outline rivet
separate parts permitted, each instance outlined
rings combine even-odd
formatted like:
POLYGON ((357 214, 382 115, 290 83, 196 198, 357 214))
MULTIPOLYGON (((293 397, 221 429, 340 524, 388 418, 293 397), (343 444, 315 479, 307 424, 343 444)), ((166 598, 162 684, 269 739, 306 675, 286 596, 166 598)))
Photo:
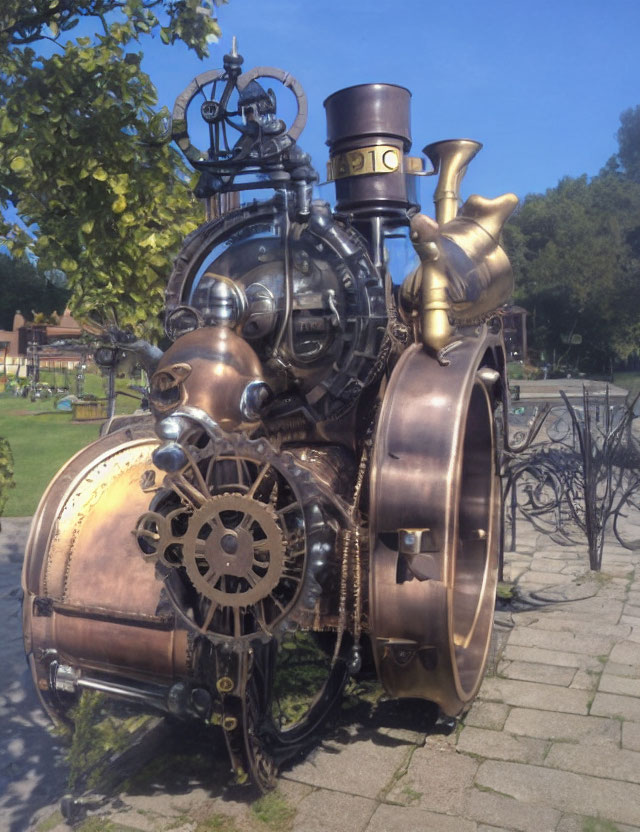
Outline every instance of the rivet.
POLYGON ((229 677, 224 676, 217 680, 216 686, 218 691, 222 693, 228 693, 232 691, 234 687, 233 680, 229 677))
POLYGON ((225 731, 230 732, 236 729, 238 722, 236 718, 231 716, 226 716, 222 722, 222 726, 225 731))

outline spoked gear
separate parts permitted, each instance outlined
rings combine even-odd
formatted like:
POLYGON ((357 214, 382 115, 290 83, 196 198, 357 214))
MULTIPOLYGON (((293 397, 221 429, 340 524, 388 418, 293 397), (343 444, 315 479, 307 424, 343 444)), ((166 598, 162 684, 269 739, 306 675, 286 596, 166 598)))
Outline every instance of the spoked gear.
POLYGON ((222 435, 214 437, 198 434, 184 447, 189 463, 180 473, 166 475, 163 489, 137 523, 135 534, 144 558, 156 561, 175 609, 189 627, 214 640, 269 638, 281 634, 286 626, 311 623, 323 581, 335 569, 336 509, 344 513, 338 497, 325 495, 309 473, 289 452, 277 453, 265 439, 255 441, 222 435), (290 625, 283 619, 293 615, 290 625))
POLYGON ((277 767, 303 749, 340 697, 349 672, 342 658, 332 662, 335 633, 313 633, 323 588, 336 581, 339 570, 336 542, 339 526, 349 522, 341 499, 322 486, 321 461, 313 472, 288 451, 278 452, 265 439, 249 440, 242 436, 196 430, 181 443, 190 462, 182 471, 166 476, 163 489, 137 523, 135 536, 146 560, 155 560, 172 603, 185 623, 200 635, 196 674, 208 679, 219 700, 216 722, 221 724, 238 783, 250 781, 264 791, 274 786, 277 767))
POLYGON ((172 116, 172 133, 174 139, 190 163, 197 169, 206 169, 219 174, 236 172, 248 164, 259 164, 271 161, 295 143, 304 128, 307 118, 307 99, 301 84, 288 72, 278 68, 261 66, 241 74, 242 56, 233 53, 224 57, 224 69, 211 70, 197 76, 176 100, 172 116), (276 118, 276 100, 272 89, 265 90, 257 80, 266 78, 278 81, 295 96, 296 114, 290 126, 276 118), (190 106, 195 100, 200 102, 199 114, 208 127, 210 144, 208 151, 204 152, 194 145, 190 136, 188 123, 190 106), (227 133, 230 129, 240 138, 231 146, 227 133))
POLYGON ((237 607, 253 605, 267 597, 279 582, 285 563, 285 540, 278 516, 270 506, 242 495, 228 493, 212 497, 191 517, 184 544, 184 563, 187 574, 197 590, 216 604, 237 607), (235 592, 226 591, 228 579, 237 578, 235 592))

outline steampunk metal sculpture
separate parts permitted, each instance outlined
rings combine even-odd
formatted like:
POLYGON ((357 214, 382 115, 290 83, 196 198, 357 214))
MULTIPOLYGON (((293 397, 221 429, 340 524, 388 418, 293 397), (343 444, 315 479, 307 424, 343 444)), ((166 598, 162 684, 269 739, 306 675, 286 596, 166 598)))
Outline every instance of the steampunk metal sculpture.
POLYGON ((498 308, 510 295, 512 273, 497 237, 517 198, 510 194, 491 201, 473 195, 458 212, 458 189, 468 163, 482 146, 469 140, 443 141, 424 148, 438 175, 435 221, 419 213, 414 177, 422 174, 422 160, 410 157, 409 90, 389 84, 367 84, 338 91, 326 100, 331 178, 337 189, 336 211, 311 197, 316 174, 296 142, 306 120, 306 97, 298 82, 284 71, 263 66, 244 73, 235 47, 221 69, 198 76, 178 99, 173 114, 174 138, 201 176, 196 193, 211 202, 211 218, 187 239, 166 287, 166 331, 174 344, 165 352, 135 344, 151 373, 151 419, 110 433, 75 456, 52 481, 34 517, 24 566, 26 652, 45 708, 62 719, 80 690, 88 687, 222 726, 237 779, 271 787, 278 765, 299 750, 338 698, 347 678, 372 656, 380 679, 391 696, 432 699, 448 716, 460 713, 472 701, 481 681, 491 633, 499 548, 500 504, 494 415, 505 397, 505 365, 498 308), (421 263, 395 292, 385 256, 387 239, 408 231, 421 263), (316 664, 299 685, 295 708, 283 708, 292 656, 312 653, 316 664), (259 81, 274 78, 294 94, 298 112, 290 128, 276 116, 276 96, 259 81), (188 130, 198 104, 211 142, 207 153, 196 149, 188 130), (271 189, 271 198, 239 207, 238 193, 254 188, 271 189))

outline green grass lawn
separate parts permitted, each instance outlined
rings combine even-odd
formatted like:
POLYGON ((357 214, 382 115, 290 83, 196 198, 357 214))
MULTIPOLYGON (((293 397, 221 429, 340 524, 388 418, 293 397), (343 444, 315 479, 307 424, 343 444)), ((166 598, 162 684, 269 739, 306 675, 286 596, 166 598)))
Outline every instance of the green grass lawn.
MULTIPOLYGON (((98 438, 100 422, 72 423, 72 413, 56 412, 53 408, 53 399, 38 400, 34 402, 5 393, 0 393, 0 436, 8 440, 14 457, 15 488, 11 489, 3 516, 27 516, 33 514, 41 496, 50 480, 59 468, 80 449, 98 438)), ((102 397, 104 393, 102 380, 97 374, 88 374, 84 391, 102 397)), ((132 413, 139 403, 132 399, 118 395, 116 413, 132 413)), ((126 379, 117 379, 117 389, 125 389, 130 382, 126 379)))

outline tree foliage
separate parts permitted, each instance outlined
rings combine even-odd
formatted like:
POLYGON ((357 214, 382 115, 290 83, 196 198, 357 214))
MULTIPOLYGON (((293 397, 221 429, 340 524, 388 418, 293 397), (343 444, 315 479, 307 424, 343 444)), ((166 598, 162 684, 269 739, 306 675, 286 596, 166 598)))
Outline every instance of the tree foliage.
POLYGON ((15 311, 20 310, 28 320, 32 312, 50 315, 54 312, 63 313, 69 299, 69 291, 63 286, 58 285, 49 276, 45 275, 27 261, 19 260, 0 254, 0 329, 11 330, 15 311))
POLYGON ((633 176, 633 156, 628 149, 628 113, 637 112, 637 125, 640 129, 640 108, 623 113, 619 134, 620 150, 597 177, 566 178, 543 195, 529 195, 505 230, 505 243, 514 266, 517 290, 516 297, 530 312, 531 343, 549 362, 553 359, 587 370, 605 370, 616 360, 625 359, 640 348, 640 179, 633 176), (582 344, 572 347, 566 343, 570 335, 582 335, 582 344))
POLYGON ((219 33, 215 21, 198 12, 199 0, 31 0, 6 0, 0 12, 0 204, 5 211, 0 230, 13 254, 20 257, 28 247, 38 258, 41 269, 62 269, 67 275, 74 315, 113 318, 120 326, 128 325, 150 334, 157 330, 163 289, 173 259, 185 235, 196 227, 203 213, 191 195, 190 174, 177 151, 162 140, 166 111, 156 112, 157 93, 149 77, 140 70, 140 40, 156 32, 166 44, 180 38, 200 56, 207 54, 207 39, 219 33), (65 33, 85 17, 99 24, 99 33, 62 43, 65 33), (48 38, 59 44, 51 56, 39 55, 32 45, 48 38), (10 223, 6 209, 11 205, 24 224, 10 223))
POLYGON ((640 184, 640 104, 634 108, 627 109, 620 116, 621 125, 617 133, 619 148, 617 158, 627 178, 640 184))
POLYGON ((99 21, 105 34, 110 34, 122 42, 158 31, 164 43, 173 43, 177 40, 182 40, 202 58, 208 55, 206 44, 210 36, 217 36, 219 32, 216 22, 201 11, 206 11, 198 0, 3 0, 0 10, 0 49, 23 46, 45 39, 57 39, 60 33, 67 32, 76 27, 81 20, 93 18, 99 21), (110 19, 113 13, 120 13, 120 19, 110 19))

